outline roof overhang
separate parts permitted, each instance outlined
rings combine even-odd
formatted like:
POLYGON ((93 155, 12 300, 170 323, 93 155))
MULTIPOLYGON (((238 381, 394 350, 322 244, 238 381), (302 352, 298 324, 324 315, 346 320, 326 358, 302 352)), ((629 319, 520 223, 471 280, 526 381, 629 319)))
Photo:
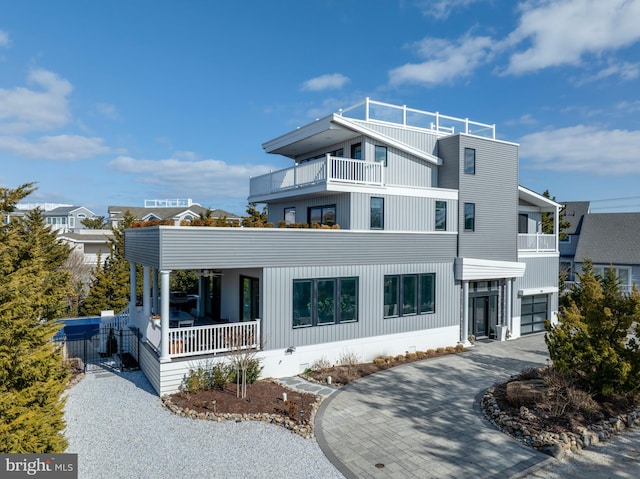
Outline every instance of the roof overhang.
POLYGON ((519 191, 519 198, 527 202, 544 210, 551 211, 555 211, 561 208, 563 205, 548 198, 524 187, 519 185, 518 187, 519 191))
POLYGON ((526 263, 489 260, 463 257, 464 258, 456 258, 454 274, 456 280, 463 281, 476 281, 509 278, 518 278, 524 276, 526 263))

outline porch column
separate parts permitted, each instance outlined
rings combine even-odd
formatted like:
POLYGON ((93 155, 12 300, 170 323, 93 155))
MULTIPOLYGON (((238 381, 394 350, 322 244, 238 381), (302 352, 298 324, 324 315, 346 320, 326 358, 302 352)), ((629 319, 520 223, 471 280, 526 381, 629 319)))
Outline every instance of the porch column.
POLYGON ((154 268, 152 271, 153 282, 152 299, 152 309, 153 313, 157 315, 159 313, 158 296, 158 271, 154 268))
POLYGON ((136 280, 137 282, 136 273, 136 265, 134 262, 130 262, 130 298, 129 305, 130 323, 132 323, 139 327, 138 320, 136 312, 136 280))
POLYGON ((204 301, 204 296, 205 290, 204 283, 205 285, 205 280, 204 276, 200 275, 199 277, 198 286, 198 302, 197 309, 199 318, 204 316, 204 307, 203 309, 204 301))
POLYGON ((150 289, 150 268, 147 266, 143 266, 143 321, 145 322, 149 320, 151 312, 150 289))
POLYGON ((512 286, 513 278, 506 278, 505 307, 505 311, 506 315, 505 322, 509 330, 509 332, 513 333, 512 316, 512 286))
POLYGON ((465 346, 470 346, 471 344, 468 340, 469 332, 468 334, 469 318, 469 281, 462 281, 462 293, 463 297, 462 306, 462 324, 461 343, 465 346))
POLYGON ((160 271, 161 301, 160 309, 161 323, 160 359, 161 362, 166 362, 170 361, 169 354, 169 315, 170 275, 171 271, 160 271))

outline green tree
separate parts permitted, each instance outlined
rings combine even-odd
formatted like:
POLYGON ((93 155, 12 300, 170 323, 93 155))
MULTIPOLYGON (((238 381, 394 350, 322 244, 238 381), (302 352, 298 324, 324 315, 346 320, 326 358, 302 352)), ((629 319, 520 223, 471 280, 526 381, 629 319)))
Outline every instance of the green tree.
MULTIPOLYGON (((553 214, 548 212, 543 212, 541 220, 541 229, 542 233, 547 234, 554 234, 554 221, 553 214)), ((567 234, 564 230, 568 229, 571 225, 571 223, 563 218, 565 217, 564 207, 562 207, 559 214, 559 236, 559 240, 563 240, 567 238, 567 234)), ((556 198, 551 196, 547 189, 543 194, 544 197, 553 200, 551 201, 556 201, 556 198)))
POLYGON ((637 337, 640 332, 638 325, 640 318, 640 294, 634 285, 632 294, 625 294, 621 292, 619 281, 612 268, 604 278, 595 275, 591 261, 586 260, 581 273, 577 275, 580 281, 568 295, 567 306, 560 307, 560 324, 552 326, 547 322, 545 338, 554 367, 564 375, 576 377, 591 391, 603 395, 614 393, 631 393, 640 391, 640 345, 635 338, 629 338, 630 332, 637 337))
MULTIPOLYGON (((122 223, 116 227, 112 228, 113 237, 109 239, 109 256, 102 265, 98 262, 92 283, 88 294, 80 309, 82 315, 96 315, 105 310, 113 310, 117 313, 128 306, 130 291, 130 271, 129 264, 124 255, 124 230, 132 226, 136 219, 128 209, 124 215, 122 223)), ((141 274, 137 274, 137 289, 142 291, 141 280, 141 274)))
POLYGON ((104 229, 108 226, 104 216, 97 216, 93 218, 86 218, 81 221, 82 225, 89 229, 104 229))
POLYGON ((246 210, 247 215, 242 218, 242 226, 247 227, 264 227, 267 225, 268 221, 267 207, 265 206, 261 212, 256 208, 257 204, 255 203, 249 203, 246 210))
MULTIPOLYGON (((68 381, 68 372, 64 366, 60 349, 50 340, 60 327, 54 320, 65 310, 67 297, 70 287, 68 273, 62 269, 70 251, 45 224, 41 210, 35 210, 22 219, 14 219, 0 227, 0 352, 0 453, 45 453, 64 452, 67 444, 62 432, 64 428, 62 394, 68 381)), ((33 184, 26 184, 14 189, 0 189, 0 212, 12 212, 16 203, 33 191, 33 184)))

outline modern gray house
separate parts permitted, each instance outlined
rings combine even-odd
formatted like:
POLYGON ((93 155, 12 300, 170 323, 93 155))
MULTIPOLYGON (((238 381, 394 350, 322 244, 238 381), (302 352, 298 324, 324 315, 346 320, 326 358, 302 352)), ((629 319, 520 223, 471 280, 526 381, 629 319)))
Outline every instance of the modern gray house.
POLYGON ((278 228, 223 228, 160 226, 125 230, 125 255, 131 265, 131 280, 135 286, 136 266, 142 264, 144 288, 142 306, 135 307, 135 289, 130 307, 122 313, 142 334, 139 363, 160 395, 178 390, 188 369, 238 348, 255 348, 263 362, 265 376, 281 377, 300 373, 320 358, 335 361, 348 352, 367 362, 377 357, 468 343, 471 337, 504 340, 543 330, 544 319, 555 321, 558 307, 558 220, 559 204, 518 185, 518 144, 498 139, 494 125, 369 100, 329 115, 263 144, 264 152, 290 157, 291 167, 250 179, 249 201, 268 205, 269 220, 278 228), (187 312, 170 305, 169 277, 176 270, 196 270, 201 278, 198 308, 187 312), (554 217, 556 234, 541 234, 542 215, 554 217))

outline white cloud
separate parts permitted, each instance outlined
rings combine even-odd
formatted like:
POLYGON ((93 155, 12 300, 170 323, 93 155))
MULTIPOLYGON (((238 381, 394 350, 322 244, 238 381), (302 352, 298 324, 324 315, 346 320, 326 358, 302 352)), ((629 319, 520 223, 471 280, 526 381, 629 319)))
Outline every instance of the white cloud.
POLYGON ((599 175, 617 176, 640 173, 640 164, 637 147, 640 143, 640 131, 618 130, 606 130, 593 126, 578 125, 576 126, 538 132, 526 135, 520 139, 520 156, 526 165, 532 168, 558 171, 581 172, 599 175))
POLYGON ((0 47, 4 47, 6 48, 10 46, 10 40, 9 35, 7 32, 0 30, 0 47))
POLYGON ((533 115, 532 115, 528 113, 522 115, 517 119, 513 120, 509 120, 504 123, 507 125, 523 125, 532 126, 538 124, 538 122, 533 115))
POLYGON ((67 98, 72 90, 72 85, 65 79, 52 72, 42 69, 35 69, 30 72, 27 79, 29 84, 38 86, 44 91, 38 91, 22 87, 17 87, 13 89, 0 89, 0 134, 19 134, 31 131, 37 131, 48 130, 66 125, 72 119, 69 111, 67 98))
POLYGON ((586 54, 599 54, 631 45, 640 39, 640 29, 637 22, 640 17, 640 0, 564 0, 558 1, 545 0, 524 2, 521 6, 522 13, 518 27, 509 35, 505 42, 507 46, 515 47, 525 41, 528 48, 511 56, 506 73, 518 74, 561 65, 579 65, 586 54))
POLYGON ((0 137, 0 151, 5 151, 22 158, 31 159, 39 159, 61 161, 67 162, 90 158, 102 154, 107 153, 111 150, 104 145, 101 138, 92 138, 75 135, 59 135, 55 136, 44 136, 33 142, 19 137, 12 137, 8 136, 0 137))
POLYGON ((441 20, 445 19, 455 10, 460 10, 465 8, 474 3, 478 2, 480 0, 422 0, 417 3, 417 7, 421 10, 424 15, 433 17, 436 19, 441 20))
POLYGON ((494 42, 490 37, 482 36, 472 36, 468 34, 455 41, 428 37, 413 45, 419 55, 426 60, 421 63, 410 63, 394 69, 389 72, 390 84, 395 85, 406 83, 415 83, 430 86, 450 82, 457 78, 471 75, 474 69, 491 59, 494 42))
POLYGON ((173 158, 158 160, 141 160, 126 156, 120 156, 109 162, 108 166, 122 173, 126 173, 136 176, 139 183, 154 185, 165 195, 171 194, 177 197, 211 197, 246 198, 248 194, 248 178, 265 173, 275 168, 269 166, 261 165, 232 165, 223 161, 210 159, 204 160, 196 160, 194 154, 189 152, 176 153, 173 158))
POLYGON ((120 120, 120 116, 115 106, 108 103, 100 102, 95 105, 96 112, 102 116, 111 120, 120 120))
POLYGON ((640 63, 636 63, 622 62, 623 63, 609 65, 608 67, 602 69, 593 75, 587 77, 576 81, 576 86, 581 86, 585 84, 615 76, 619 76, 621 80, 627 81, 635 79, 640 76, 640 63))
POLYGON ((307 80, 302 85, 302 90, 309 91, 322 91, 332 89, 340 89, 351 80, 349 78, 339 73, 335 73, 331 74, 327 74, 307 80))

